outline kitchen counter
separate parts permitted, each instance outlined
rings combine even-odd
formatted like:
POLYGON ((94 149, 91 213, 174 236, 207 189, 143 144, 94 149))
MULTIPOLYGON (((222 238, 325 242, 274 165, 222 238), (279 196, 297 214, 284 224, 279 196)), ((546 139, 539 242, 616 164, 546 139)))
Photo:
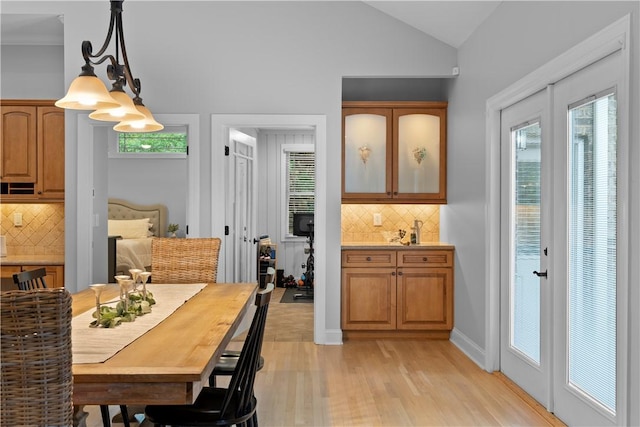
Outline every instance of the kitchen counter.
POLYGON ((8 255, 8 256, 0 258, 0 265, 15 266, 27 265, 36 266, 41 265, 45 266, 60 265, 64 265, 65 262, 64 255, 8 255))
POLYGON ((379 250, 389 250, 387 249, 399 250, 434 249, 455 249, 454 245, 442 242, 426 242, 418 244, 404 245, 396 243, 368 242, 343 242, 341 246, 342 249, 379 250))

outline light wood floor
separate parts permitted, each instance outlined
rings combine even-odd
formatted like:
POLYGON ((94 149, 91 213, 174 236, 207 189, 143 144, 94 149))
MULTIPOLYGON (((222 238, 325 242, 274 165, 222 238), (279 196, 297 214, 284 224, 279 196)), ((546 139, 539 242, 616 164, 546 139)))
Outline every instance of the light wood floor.
MULTIPOLYGON (((501 374, 490 374, 480 368, 448 341, 349 341, 340 346, 322 346, 313 344, 313 304, 298 303, 290 304, 278 304, 283 290, 276 288, 269 311, 262 353, 265 359, 265 367, 256 376, 256 391, 260 426, 452 426, 563 426, 561 422, 546 411, 501 374)), ((90 407, 89 427, 98 427, 102 425, 96 408, 90 407)), ((237 341, 232 344, 236 349, 241 343, 237 341)))

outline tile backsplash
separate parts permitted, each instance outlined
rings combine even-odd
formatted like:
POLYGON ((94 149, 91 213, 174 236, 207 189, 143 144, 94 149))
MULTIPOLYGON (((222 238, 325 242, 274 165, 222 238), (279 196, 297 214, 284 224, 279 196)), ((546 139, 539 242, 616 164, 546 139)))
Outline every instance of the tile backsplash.
POLYGON ((46 204, 4 204, 0 204, 1 212, 0 222, 1 234, 6 236, 7 255, 64 255, 64 204, 60 203, 46 204), (22 213, 22 226, 14 227, 14 213, 22 213))
POLYGON ((394 232, 401 228, 407 231, 404 241, 409 241, 412 226, 415 219, 423 221, 423 226, 421 230, 421 242, 439 242, 439 205, 416 205, 394 204, 342 204, 341 209, 341 227, 342 243, 349 243, 368 242, 375 243, 388 243, 383 232, 394 232), (382 226, 373 226, 373 213, 381 213, 382 226))

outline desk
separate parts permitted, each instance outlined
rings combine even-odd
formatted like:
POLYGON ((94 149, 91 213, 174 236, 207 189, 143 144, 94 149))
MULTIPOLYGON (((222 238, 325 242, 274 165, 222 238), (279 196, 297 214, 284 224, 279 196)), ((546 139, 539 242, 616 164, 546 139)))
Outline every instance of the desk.
MULTIPOLYGON (((76 425, 84 424, 81 405, 115 404, 188 404, 193 403, 210 375, 221 354, 233 336, 247 310, 253 303, 257 284, 241 283, 210 284, 179 308, 162 322, 103 363, 73 365, 74 388, 73 393, 74 405, 79 405, 80 413, 76 412, 76 425)), ((96 298, 90 288, 73 295, 73 316, 77 315, 94 307, 96 298)), ((108 285, 103 294, 104 300, 116 297, 119 293, 117 285, 108 285)))

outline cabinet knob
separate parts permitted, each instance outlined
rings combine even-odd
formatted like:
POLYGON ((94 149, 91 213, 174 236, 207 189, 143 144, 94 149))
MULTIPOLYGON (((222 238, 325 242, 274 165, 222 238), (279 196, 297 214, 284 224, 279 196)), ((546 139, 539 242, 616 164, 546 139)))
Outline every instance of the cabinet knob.
POLYGON ((403 272, 402 271, 398 271, 398 276, 402 276, 403 274, 403 272))
POLYGON ((392 194, 397 195, 398 195, 398 192, 396 191, 392 194))
POLYGON ((423 257, 423 261, 426 262, 428 261, 428 258, 427 257, 423 257))
POLYGON ((41 195, 42 193, 42 191, 38 191, 37 194, 41 195))
POLYGON ((371 261, 371 257, 367 257, 366 260, 367 261, 371 261))
POLYGON ((396 275, 396 272, 392 272, 391 275, 394 276, 396 275))
POLYGON ((389 192, 385 193, 389 196, 391 195, 391 192, 389 192))

